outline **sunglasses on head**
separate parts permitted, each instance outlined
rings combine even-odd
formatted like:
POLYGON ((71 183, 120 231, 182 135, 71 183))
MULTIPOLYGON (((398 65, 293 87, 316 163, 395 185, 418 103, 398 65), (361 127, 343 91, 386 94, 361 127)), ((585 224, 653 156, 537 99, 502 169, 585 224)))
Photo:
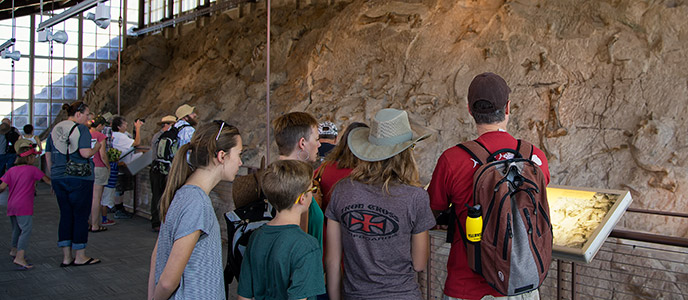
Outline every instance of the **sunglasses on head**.
POLYGON ((216 141, 218 140, 221 133, 225 125, 230 125, 230 124, 222 120, 213 120, 212 122, 220 125, 220 128, 217 134, 215 139, 216 141))

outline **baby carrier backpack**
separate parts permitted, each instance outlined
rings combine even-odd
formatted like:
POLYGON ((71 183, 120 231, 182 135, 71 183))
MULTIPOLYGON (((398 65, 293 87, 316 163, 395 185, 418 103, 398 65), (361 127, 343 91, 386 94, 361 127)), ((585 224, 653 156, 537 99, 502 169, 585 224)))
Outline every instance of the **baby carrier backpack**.
POLYGON ((157 147, 154 151, 154 161, 152 164, 152 168, 162 174, 167 175, 170 169, 171 163, 179 147, 179 140, 178 133, 184 128, 191 125, 186 124, 177 128, 173 126, 167 131, 162 134, 161 135, 158 140, 157 147))
POLYGON ((474 174, 473 185, 473 201, 467 205, 475 208, 479 204, 482 215, 482 234, 478 241, 470 241, 460 223, 458 227, 467 250, 468 263, 471 269, 485 278, 488 283, 500 293, 509 296, 525 293, 537 289, 546 278, 551 262, 553 237, 549 214, 549 207, 546 194, 546 178, 540 167, 532 161, 533 147, 530 143, 519 140, 517 149, 502 149, 490 154, 485 146, 476 141, 468 141, 457 146, 469 153, 480 166, 474 174))
POLYGON ((227 262, 224 271, 224 278, 226 293, 229 297, 228 287, 235 277, 237 281, 240 275, 243 258, 251 235, 256 230, 273 219, 275 215, 275 211, 268 201, 265 195, 262 191, 262 175, 265 168, 265 156, 261 161, 261 166, 256 172, 243 176, 237 176, 232 185, 232 196, 234 204, 239 208, 225 213, 224 217, 227 225, 227 235, 228 245, 227 262))

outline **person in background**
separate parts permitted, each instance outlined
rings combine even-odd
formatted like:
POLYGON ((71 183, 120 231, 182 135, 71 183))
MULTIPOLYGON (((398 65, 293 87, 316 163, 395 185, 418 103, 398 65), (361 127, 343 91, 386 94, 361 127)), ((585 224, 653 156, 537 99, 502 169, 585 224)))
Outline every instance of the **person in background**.
POLYGON ((179 130, 178 134, 179 142, 178 146, 180 147, 190 141, 195 131, 194 127, 197 123, 197 115, 194 111, 195 107, 184 104, 176 110, 175 114, 178 120, 174 125, 179 130))
POLYGON ((15 144, 15 150, 19 154, 14 166, 7 171, 1 178, 0 193, 9 187, 9 194, 7 206, 7 214, 10 218, 10 222, 12 226, 12 235, 10 256, 14 257, 13 263, 18 266, 18 270, 25 270, 32 269, 33 265, 29 264, 26 259, 25 255, 33 223, 32 219, 34 202, 35 187, 35 183, 40 180, 50 184, 50 179, 41 171, 37 167, 33 166, 36 158, 41 153, 35 151, 35 145, 32 140, 20 139, 15 144))
MULTIPOLYGON (((152 195, 150 203, 151 221, 152 230, 155 232, 159 232, 161 222, 159 212, 159 201, 164 191, 167 179, 167 175, 163 174, 156 168, 150 167, 149 176, 152 195)), ((162 134, 170 129, 177 121, 175 116, 168 115, 163 117, 160 122, 157 123, 158 126, 162 126, 160 130, 154 134, 151 140, 151 151, 157 151, 159 139, 162 134)))
MULTIPOLYGON (((117 116, 113 118, 112 124, 113 148, 118 149, 122 153, 118 164, 124 164, 129 163, 141 155, 141 153, 136 153, 135 148, 136 146, 140 145, 140 134, 133 138, 127 133, 128 123, 122 116, 117 116)), ((119 172, 117 178, 117 182, 115 198, 115 219, 129 219, 132 217, 132 213, 127 212, 124 206, 122 197, 125 192, 133 189, 133 177, 126 175, 122 172, 119 172)), ((143 123, 141 120, 136 120, 134 124, 134 128, 138 133, 143 123)))
POLYGON ((361 160, 349 177, 339 181, 335 186, 325 214, 328 220, 326 267, 328 296, 333 300, 344 299, 423 299, 415 275, 426 268, 429 255, 429 230, 435 226, 435 220, 429 206, 428 193, 421 187, 413 151, 415 144, 430 135, 414 137, 405 111, 388 108, 377 112, 369 128, 361 127, 352 130, 348 137, 348 145, 353 154, 361 160), (340 270, 343 264, 343 280, 340 270))
POLYGON ((335 148, 335 144, 337 143, 338 131, 337 126, 333 122, 327 121, 319 123, 318 127, 319 139, 321 145, 318 149, 318 155, 322 161, 325 157, 331 151, 335 148))
MULTIPOLYGON (((539 294, 537 290, 526 293, 513 297, 504 297, 488 284, 484 278, 471 270, 468 264, 466 250, 459 232, 465 232, 465 223, 468 212, 467 206, 473 195, 473 176, 480 166, 469 153, 458 147, 451 147, 445 151, 438 160, 428 190, 431 206, 437 216, 441 212, 447 210, 451 202, 457 218, 458 224, 464 231, 456 230, 451 247, 447 264, 447 277, 444 288, 444 300, 469 299, 530 299, 539 299, 539 294)), ((476 124, 477 132, 479 136, 475 141, 481 144, 491 153, 501 149, 517 149, 518 141, 506 131, 510 113, 510 104, 509 95, 511 91, 504 79, 495 73, 483 73, 474 77, 468 89, 468 109, 476 124)), ((540 166, 548 183, 550 176, 546 156, 541 150, 534 147, 531 160, 540 166)))
POLYGON ((331 191, 335 184, 342 179, 348 176, 360 161, 351 151, 348 146, 348 136, 353 129, 361 127, 369 128, 365 123, 355 122, 349 125, 340 137, 339 141, 332 151, 326 156, 324 161, 315 172, 315 179, 319 181, 321 192, 323 196, 321 208, 325 211, 330 201, 331 191))
POLYGON ((0 124, 0 177, 13 165, 16 158, 16 151, 14 148, 14 143, 19 139, 21 135, 17 129, 11 125, 10 119, 4 118, 0 124))
POLYGON ((262 190, 270 203, 276 210, 276 216, 270 221, 256 230, 250 237, 242 263, 237 292, 239 300, 256 299, 315 299, 317 295, 325 294, 325 287, 322 263, 322 252, 318 241, 313 237, 303 232, 299 227, 301 215, 307 212, 312 201, 314 188, 311 178, 313 169, 308 163, 295 160, 280 160, 269 165, 263 176, 262 190))
MULTIPOLYGON (((274 120, 273 124, 275 140, 277 144, 280 156, 278 160, 298 160, 310 163, 314 163, 318 160, 319 137, 317 129, 318 124, 316 119, 311 115, 305 112, 292 112, 281 116, 274 120)), ((316 201, 312 201, 307 212, 302 215, 301 228, 306 232, 317 239, 322 249, 323 241, 323 237, 324 215, 319 205, 316 201)))
POLYGON ((41 141, 38 136, 34 135, 34 127, 30 124, 26 124, 23 128, 24 133, 21 137, 21 138, 29 140, 33 142, 38 147, 38 151, 41 152, 43 151, 42 144, 41 146, 41 141))
POLYGON ((233 181, 241 164, 242 139, 237 128, 220 120, 201 126, 190 142, 182 146, 173 161, 165 191, 160 201, 160 211, 163 222, 151 258, 148 286, 148 299, 190 299, 225 300, 225 292, 222 262, 222 244, 218 220, 209 195, 213 188, 221 181, 233 181))
POLYGON ((107 122, 103 116, 96 116, 90 124, 90 132, 92 137, 91 142, 92 145, 101 144, 99 150, 93 157, 94 167, 94 178, 93 195, 91 211, 90 227, 89 232, 98 232, 107 230, 106 226, 115 225, 114 221, 107 218, 107 214, 101 214, 101 202, 105 185, 107 185, 110 174, 110 166, 106 151, 106 141, 107 137, 101 133, 107 122))
POLYGON ((60 122, 54 126, 46 142, 46 162, 50 169, 50 177, 52 181, 52 185, 60 210, 60 218, 58 232, 58 247, 62 248, 63 256, 61 267, 90 265, 100 263, 101 260, 86 256, 86 250, 88 235, 88 220, 90 213, 92 199, 94 175, 90 172, 93 168, 90 158, 99 151, 101 144, 97 144, 91 149, 91 136, 86 125, 88 119, 89 109, 87 105, 81 101, 77 101, 70 104, 64 104, 62 108, 67 112, 68 119, 60 122), (68 174, 66 167, 68 162, 68 155, 71 162, 78 164, 80 172, 68 174), (74 256, 71 250, 75 250, 74 256))

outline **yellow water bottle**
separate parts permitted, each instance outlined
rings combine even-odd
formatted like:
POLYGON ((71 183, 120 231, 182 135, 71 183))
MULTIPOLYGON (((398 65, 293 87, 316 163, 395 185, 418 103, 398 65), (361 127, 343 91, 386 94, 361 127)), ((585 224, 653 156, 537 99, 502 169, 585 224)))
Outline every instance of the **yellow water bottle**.
POLYGON ((466 222, 466 233, 468 241, 473 242, 480 242, 482 233, 482 227, 483 223, 482 216, 481 207, 479 204, 472 207, 468 206, 468 216, 466 222))

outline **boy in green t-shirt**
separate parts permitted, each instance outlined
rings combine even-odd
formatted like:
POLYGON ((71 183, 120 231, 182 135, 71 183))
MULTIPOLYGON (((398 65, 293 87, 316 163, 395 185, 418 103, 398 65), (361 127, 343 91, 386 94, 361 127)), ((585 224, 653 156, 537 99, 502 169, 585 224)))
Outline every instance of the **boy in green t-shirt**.
POLYGON ((312 200, 313 185, 311 177, 313 173, 312 167, 306 163, 294 160, 282 160, 274 162, 268 166, 263 176, 262 189, 268 200, 277 212, 275 218, 254 232, 251 236, 243 258, 238 288, 239 299, 317 299, 315 296, 326 293, 322 263, 322 251, 316 239, 302 231, 299 226, 301 215, 308 210, 312 200))

